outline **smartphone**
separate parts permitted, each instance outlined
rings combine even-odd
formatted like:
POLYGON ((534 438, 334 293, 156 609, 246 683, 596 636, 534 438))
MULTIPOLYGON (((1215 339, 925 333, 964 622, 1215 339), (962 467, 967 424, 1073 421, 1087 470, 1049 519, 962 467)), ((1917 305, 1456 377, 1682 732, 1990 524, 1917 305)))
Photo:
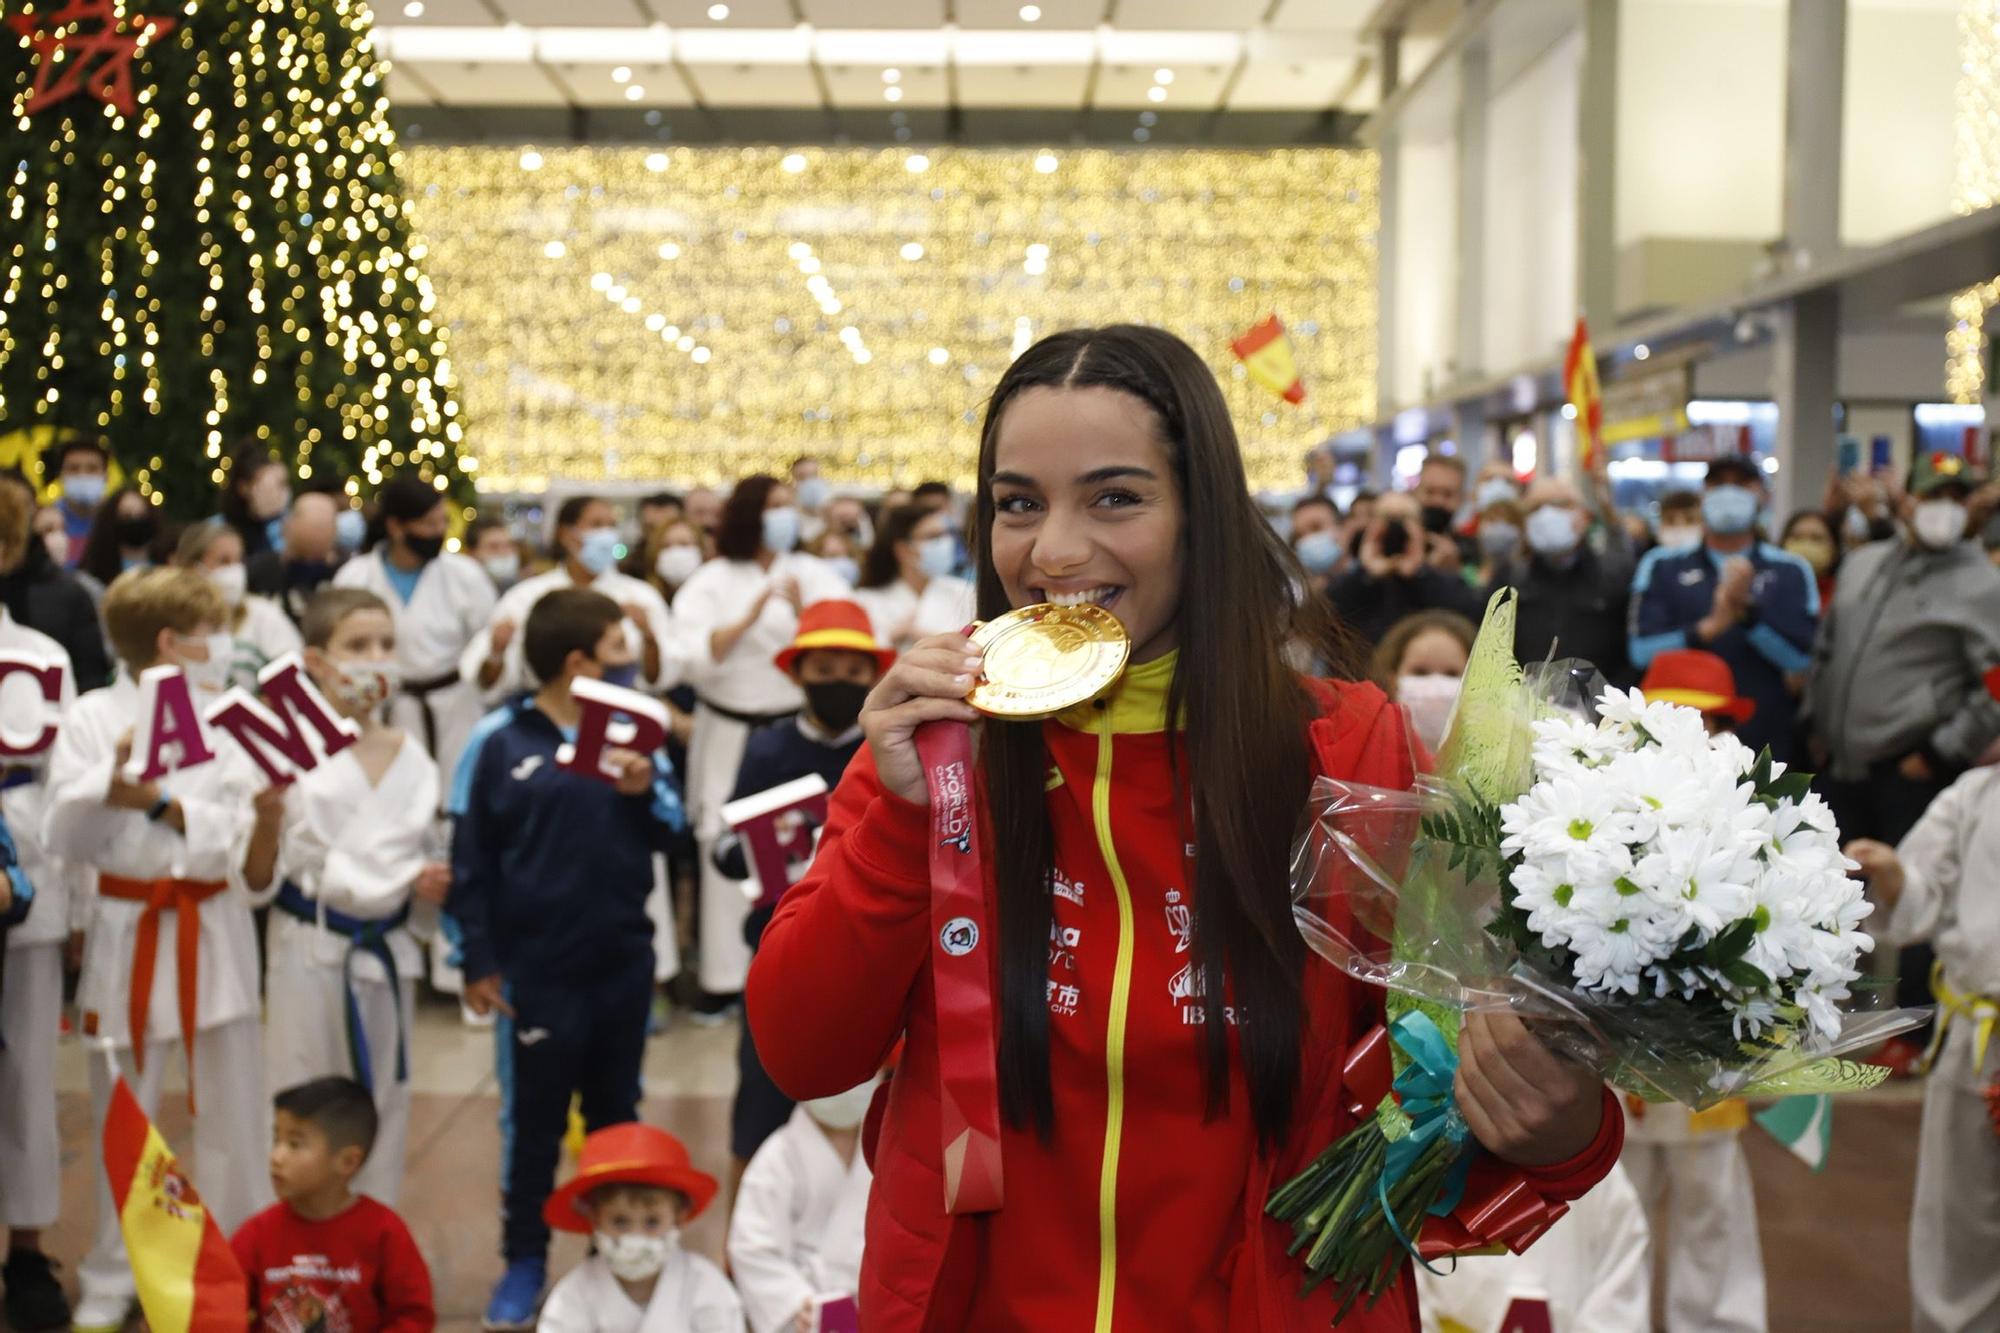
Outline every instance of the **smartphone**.
POLYGON ((1862 443, 1858 437, 1844 434, 1838 438, 1837 453, 1837 470, 1842 475, 1849 475, 1860 471, 1862 463, 1862 443))
POLYGON ((1872 470, 1880 471, 1889 469, 1892 465, 1891 438, 1883 434, 1872 437, 1870 464, 1872 470))

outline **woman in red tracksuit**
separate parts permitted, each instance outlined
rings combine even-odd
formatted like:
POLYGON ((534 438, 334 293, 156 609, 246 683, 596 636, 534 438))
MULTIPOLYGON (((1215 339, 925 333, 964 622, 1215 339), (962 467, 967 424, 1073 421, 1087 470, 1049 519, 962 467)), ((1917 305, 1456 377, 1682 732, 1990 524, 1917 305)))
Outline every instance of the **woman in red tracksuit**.
MULTIPOLYGON (((1056 334, 1028 351, 1005 374, 987 410, 978 467, 978 582, 983 617, 1035 602, 1092 600, 1117 615, 1134 642, 1130 667, 1106 695, 1042 723, 981 722, 978 785, 996 951, 1005 1205, 989 1215, 949 1216, 943 1208, 937 1017, 931 978, 928 794, 912 735, 929 720, 980 720, 963 701, 980 666, 973 645, 955 634, 927 638, 903 656, 872 694, 862 716, 868 743, 836 790, 815 865, 780 903, 749 977, 748 1012, 770 1073, 794 1097, 828 1096, 868 1079, 902 1038, 901 1064, 870 1118, 874 1170, 859 1307, 866 1330, 1031 1330, 1035 1333, 1214 1333, 1328 1328, 1335 1307, 1326 1288, 1302 1302, 1288 1228, 1261 1215, 1266 1195, 1351 1124, 1339 1075, 1350 1043, 1380 1019, 1382 996, 1308 955, 1290 914, 1288 855, 1316 773, 1396 788, 1412 780, 1411 749, 1398 714, 1371 685, 1302 680, 1285 665, 1288 642, 1304 629, 1293 593, 1302 575, 1253 507, 1226 405, 1211 372, 1187 345, 1157 329, 1118 327, 1056 334)), ((1592 1074, 1554 1056, 1512 1018, 1474 1016, 1463 1028, 1457 1100, 1476 1137, 1550 1199, 1576 1198, 1608 1170, 1620 1147, 1623 1121, 1592 1074)), ((1415 1330, 1415 1297, 1407 1277, 1344 1328, 1415 1330)))

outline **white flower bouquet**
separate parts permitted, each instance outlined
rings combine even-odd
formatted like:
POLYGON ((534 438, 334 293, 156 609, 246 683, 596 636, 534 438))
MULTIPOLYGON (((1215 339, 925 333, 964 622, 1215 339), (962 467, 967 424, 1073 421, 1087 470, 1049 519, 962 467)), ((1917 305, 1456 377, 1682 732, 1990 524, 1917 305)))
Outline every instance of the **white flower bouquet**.
POLYGON ((1513 659, 1513 594, 1502 591, 1489 608, 1435 772, 1405 793, 1322 780, 1294 860, 1295 918, 1312 949, 1346 973, 1389 989, 1381 1068, 1350 1061, 1348 1083, 1361 1124, 1271 1197, 1268 1212, 1293 1226, 1310 1282, 1335 1281, 1345 1302, 1372 1298, 1394 1279, 1406 1251, 1422 1261, 1497 1243, 1524 1249, 1562 1210, 1526 1197, 1519 1176, 1478 1152, 1450 1100, 1459 1015, 1469 1008, 1509 1008, 1534 1024, 1545 1042, 1638 1096, 1704 1108, 1732 1096, 1837 1091, 1873 1085, 1886 1071, 1837 1058, 1922 1022, 1922 1011, 1853 1012, 1845 1007, 1872 941, 1858 929, 1872 909, 1848 873, 1834 819, 1805 777, 1725 734, 1710 736, 1698 711, 1611 689, 1562 663, 1524 672, 1513 659))

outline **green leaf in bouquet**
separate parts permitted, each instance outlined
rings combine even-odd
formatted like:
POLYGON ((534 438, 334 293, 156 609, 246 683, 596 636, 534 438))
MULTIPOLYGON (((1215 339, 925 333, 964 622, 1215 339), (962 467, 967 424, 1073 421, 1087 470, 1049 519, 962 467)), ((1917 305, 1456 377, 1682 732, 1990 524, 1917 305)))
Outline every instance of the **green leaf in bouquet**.
POLYGON ((1438 771, 1483 798, 1495 802, 1506 800, 1526 789, 1532 777, 1532 711, 1528 708, 1523 673, 1515 654, 1516 593, 1513 588, 1502 588, 1491 597, 1469 658, 1451 723, 1438 757, 1438 771))
POLYGON ((1751 918, 1744 918, 1734 922, 1716 935, 1702 951, 1702 959, 1706 964, 1727 975, 1728 968, 1742 959, 1747 953, 1756 931, 1756 921, 1751 918))
POLYGON ((1721 969, 1723 976, 1732 984, 1746 991, 1761 991, 1769 988, 1772 980, 1763 971, 1746 961, 1739 959, 1728 964, 1721 969))

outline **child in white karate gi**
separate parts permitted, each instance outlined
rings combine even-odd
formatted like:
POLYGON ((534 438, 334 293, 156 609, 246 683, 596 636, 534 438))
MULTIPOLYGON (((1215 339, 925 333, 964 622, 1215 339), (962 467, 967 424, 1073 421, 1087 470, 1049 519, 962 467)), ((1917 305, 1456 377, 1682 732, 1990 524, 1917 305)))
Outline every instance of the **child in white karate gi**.
POLYGON ((397 684, 395 622, 383 600, 364 589, 328 588, 317 594, 302 618, 307 673, 337 711, 360 725, 361 738, 295 780, 281 804, 262 808, 244 859, 244 882, 254 894, 276 889, 267 948, 267 1058, 270 1083, 280 1089, 335 1074, 349 1076, 373 1093, 379 1122, 373 1149, 355 1181, 356 1190, 394 1208, 403 1172, 410 1104, 408 1035, 422 953, 405 928, 413 896, 439 904, 449 886, 449 867, 424 855, 439 800, 437 767, 420 742, 382 719, 397 684))
POLYGON ((646 1124, 628 1123, 597 1130, 586 1138, 576 1175, 548 1197, 543 1216, 552 1229, 591 1234, 594 1252, 556 1284, 540 1312, 537 1333, 743 1333, 743 1305, 719 1267, 679 1246, 679 1228, 709 1206, 718 1187, 715 1178, 693 1168, 683 1144, 672 1135, 646 1124))
POLYGON ((844 1093, 798 1104, 789 1121, 761 1145, 747 1167, 731 1215, 727 1249, 730 1265, 754 1333, 812 1333, 820 1298, 854 1295, 858 1291, 867 1202, 873 1176, 859 1146, 861 1125, 880 1081, 874 1079, 844 1093))
MULTIPOLYGON (((136 676, 154 665, 179 666, 189 679, 197 710, 222 692, 230 664, 225 603, 212 584, 191 570, 149 569, 120 576, 104 597, 103 619, 123 670, 111 686, 85 694, 70 708, 50 758, 45 829, 50 852, 95 872, 95 888, 78 1000, 84 1037, 107 1045, 149 1116, 159 1104, 163 1074, 177 1049, 184 1049, 195 1116, 192 1170, 206 1205, 226 1234, 272 1199, 260 1146, 269 1138, 269 1110, 263 1088, 253 901, 230 877, 250 828, 262 782, 247 756, 219 729, 203 728, 214 760, 165 772, 157 781, 133 782, 124 773, 142 696, 136 676)), ((80 1330, 121 1328, 133 1299, 133 1281, 99 1153, 90 1153, 99 1209, 95 1245, 80 1267, 81 1296, 72 1326, 80 1330)), ((112 1065, 93 1049, 89 1064, 95 1144, 100 1139, 114 1081, 112 1065)))

